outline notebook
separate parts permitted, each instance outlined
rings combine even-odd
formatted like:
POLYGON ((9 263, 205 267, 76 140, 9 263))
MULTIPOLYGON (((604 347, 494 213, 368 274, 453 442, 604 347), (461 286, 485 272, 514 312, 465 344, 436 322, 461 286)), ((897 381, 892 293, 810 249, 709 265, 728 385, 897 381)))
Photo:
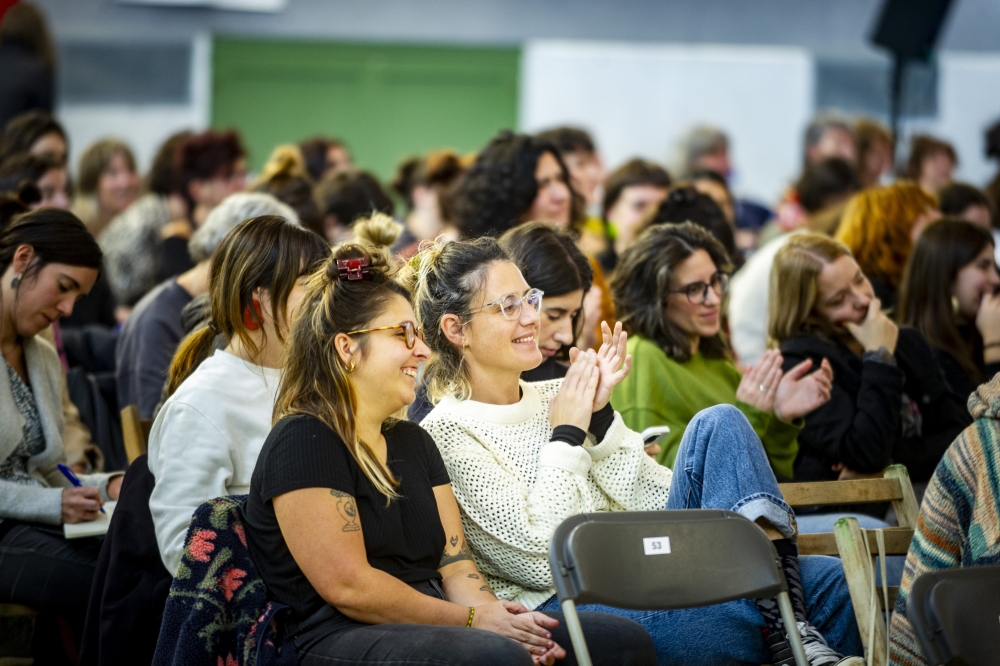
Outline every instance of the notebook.
POLYGON ((65 538, 70 539, 94 536, 98 536, 106 534, 109 528, 111 519, 116 503, 115 501, 109 501, 104 504, 105 514, 98 514, 98 518, 92 521, 80 523, 63 525, 65 538))

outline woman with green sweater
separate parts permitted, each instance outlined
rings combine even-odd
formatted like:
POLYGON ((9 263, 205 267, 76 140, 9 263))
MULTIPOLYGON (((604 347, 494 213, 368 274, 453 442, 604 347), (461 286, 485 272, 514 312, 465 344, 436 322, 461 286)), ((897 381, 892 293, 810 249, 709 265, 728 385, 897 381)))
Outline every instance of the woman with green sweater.
POLYGON ((720 331, 721 306, 728 285, 730 264, 724 247, 707 231, 691 223, 655 225, 647 230, 622 256, 611 284, 618 319, 629 334, 628 349, 634 360, 631 374, 613 389, 612 402, 629 428, 639 431, 651 426, 668 425, 672 431, 662 439, 658 462, 671 468, 687 423, 701 410, 719 404, 733 404, 744 413, 762 442, 777 478, 792 478, 802 417, 829 400, 833 373, 827 361, 810 374, 811 361, 806 361, 783 374, 781 353, 771 350, 742 376, 732 360, 728 346, 720 331))

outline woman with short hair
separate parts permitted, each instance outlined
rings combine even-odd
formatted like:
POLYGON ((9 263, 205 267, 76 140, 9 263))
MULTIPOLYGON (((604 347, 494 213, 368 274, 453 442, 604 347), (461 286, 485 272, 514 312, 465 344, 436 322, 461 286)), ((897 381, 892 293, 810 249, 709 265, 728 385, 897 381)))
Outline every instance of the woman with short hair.
POLYGON ((121 213, 138 198, 140 181, 134 156, 128 145, 119 139, 108 138, 95 142, 86 149, 80 159, 78 170, 78 195, 74 205, 74 210, 99 241, 114 217, 121 213))

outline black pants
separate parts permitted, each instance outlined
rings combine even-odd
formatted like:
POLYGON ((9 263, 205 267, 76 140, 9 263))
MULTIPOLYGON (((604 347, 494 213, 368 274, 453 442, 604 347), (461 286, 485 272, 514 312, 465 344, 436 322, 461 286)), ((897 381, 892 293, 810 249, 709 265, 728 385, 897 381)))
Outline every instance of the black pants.
POLYGON ((97 559, 100 549, 100 542, 97 538, 64 539, 61 527, 30 524, 4 520, 0 526, 0 602, 23 604, 43 613, 65 617, 82 630, 97 559))
MULTIPOLYGON (((294 641, 301 666, 401 665, 416 666, 531 666, 532 660, 526 649, 512 640, 491 632, 460 627, 408 624, 367 625, 356 623, 346 627, 323 624, 296 637, 294 641)), ((600 666, 653 666, 656 662, 655 650, 651 637, 640 625, 626 618, 603 613, 579 612, 581 622, 593 663, 600 666)), ((551 631, 553 640, 567 651, 567 658, 558 663, 569 666, 577 664, 562 612, 544 613, 559 620, 559 626, 551 631)))

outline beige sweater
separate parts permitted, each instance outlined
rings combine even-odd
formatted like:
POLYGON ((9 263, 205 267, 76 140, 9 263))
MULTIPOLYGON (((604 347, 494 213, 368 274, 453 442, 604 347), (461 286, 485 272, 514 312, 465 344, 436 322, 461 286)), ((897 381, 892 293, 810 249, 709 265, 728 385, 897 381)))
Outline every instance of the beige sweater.
POLYGON ((672 473, 646 455, 640 435, 628 429, 617 414, 603 441, 596 444, 591 436, 583 447, 550 440, 552 432, 548 418, 548 405, 562 383, 562 379, 532 383, 521 382, 522 398, 517 404, 502 406, 445 397, 420 424, 433 436, 447 467, 462 516, 463 526, 478 566, 500 599, 517 601, 534 610, 555 593, 548 562, 548 546, 555 529, 566 518, 584 512, 665 509, 672 473))

